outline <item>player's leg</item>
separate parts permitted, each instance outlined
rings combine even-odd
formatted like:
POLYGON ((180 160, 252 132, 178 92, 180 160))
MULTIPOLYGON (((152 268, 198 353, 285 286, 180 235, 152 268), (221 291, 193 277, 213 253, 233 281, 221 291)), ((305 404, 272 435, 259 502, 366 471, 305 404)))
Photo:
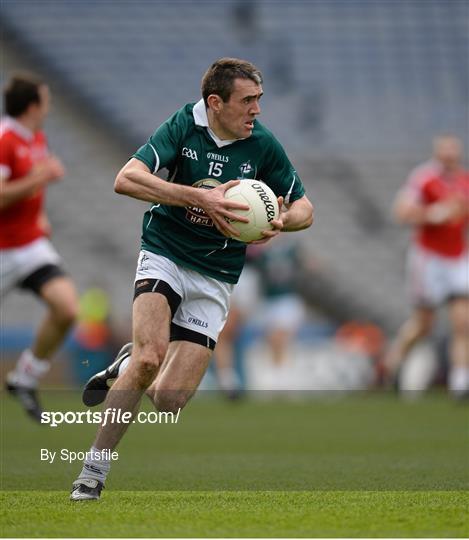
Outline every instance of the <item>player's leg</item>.
POLYGON ((78 314, 78 296, 74 285, 71 279, 65 276, 59 276, 47 282, 40 288, 39 293, 41 298, 45 303, 47 307, 47 313, 40 325, 33 344, 31 350, 36 358, 49 359, 54 355, 63 342, 66 336, 73 325, 78 314))
POLYGON ((265 385, 269 390, 289 390, 291 386, 291 378, 292 368, 295 362, 295 355, 291 349, 298 331, 305 319, 306 311, 303 301, 300 297, 292 293, 286 293, 280 295, 266 298, 263 308, 264 312, 265 338, 268 347, 271 364, 266 372, 265 385))
POLYGON ((449 356, 450 356, 449 387, 450 392, 456 397, 462 397, 469 394, 469 297, 459 297, 451 300, 448 306, 448 311, 451 328, 451 336, 449 356))
POLYGON ((431 332, 433 327, 435 316, 435 309, 431 307, 423 307, 415 307, 411 316, 400 328, 388 351, 385 360, 385 366, 390 376, 394 377, 406 356, 416 343, 428 336, 431 332))
POLYGON ((433 328, 436 308, 445 300, 445 290, 441 281, 441 267, 439 258, 429 253, 417 246, 413 246, 409 251, 407 261, 407 287, 413 306, 412 314, 399 329, 397 335, 391 343, 384 360, 384 365, 390 380, 394 381, 400 366, 412 348, 421 340, 428 336, 433 328))
POLYGON ((443 274, 447 285, 448 310, 451 332, 450 348, 449 352, 450 360, 450 367, 448 384, 450 392, 456 397, 469 397, 469 284, 468 280, 469 254, 465 253, 457 259, 445 261, 443 274))
MULTIPOLYGON (((120 408, 123 412, 128 411, 133 413, 140 400, 141 396, 154 380, 165 357, 169 341, 169 331, 171 316, 170 308, 166 297, 160 294, 142 294, 135 300, 133 310, 133 348, 131 357, 128 367, 118 378, 109 392, 104 404, 104 409, 113 407, 120 408)), ((114 449, 129 425, 117 423, 117 424, 101 427, 94 442, 94 447, 100 450, 107 449, 114 449)))
POLYGON ((207 346, 186 341, 172 341, 168 348, 168 352, 160 372, 146 393, 153 402, 157 410, 176 413, 186 405, 197 389, 206 371, 213 351, 207 346))
MULTIPOLYGON (((237 284, 234 288, 231 298, 231 305, 226 323, 218 338, 214 356, 216 375, 221 389, 231 400, 240 397, 241 382, 236 369, 236 363, 239 359, 240 354, 238 340, 244 324, 256 308, 259 300, 258 272, 248 264, 244 267, 237 284)), ((242 357, 241 364, 238 368, 242 371, 242 357)))
MULTIPOLYGON (((171 321, 177 311, 182 300, 183 290, 181 283, 182 276, 181 271, 175 263, 164 257, 143 250, 140 254, 137 266, 134 294, 134 303, 142 294, 159 294, 165 297, 171 313, 171 321)), ((85 385, 83 393, 83 403, 88 406, 94 406, 103 402, 112 384, 127 367, 132 355, 132 342, 123 346, 113 363, 104 370, 92 376, 85 385)))
POLYGON ((227 284, 186 269, 181 269, 181 279, 184 290, 184 299, 178 308, 172 321, 170 338, 171 342, 167 356, 160 372, 150 390, 149 395, 158 410, 175 411, 185 406, 196 390, 207 368, 212 353, 219 335, 223 328, 227 319, 231 294, 233 290, 233 285, 227 284))
POLYGON ((293 337, 295 332, 287 328, 276 327, 267 332, 266 339, 270 349, 274 366, 279 367, 284 366, 288 360, 288 354, 287 354, 289 345, 293 337))
POLYGON ((103 450, 113 450, 122 438, 139 406, 141 397, 154 380, 165 357, 169 341, 169 332, 171 317, 171 310, 167 299, 163 294, 155 293, 140 294, 135 300, 133 308, 133 350, 128 366, 119 376, 107 395, 104 405, 104 410, 120 409, 122 415, 130 412, 129 422, 104 423, 99 427, 96 438, 90 451, 90 456, 85 460, 83 469, 72 488, 71 499, 75 500, 98 499, 99 495, 110 468, 110 460, 106 457, 98 454, 103 450))
MULTIPOLYGON (((157 375, 166 356, 169 342, 188 341, 197 345, 192 352, 192 368, 189 361, 191 356, 185 353, 185 349, 180 351, 187 359, 181 363, 182 370, 176 381, 182 388, 172 393, 175 398, 170 402, 168 395, 159 405, 173 407, 188 400, 196 388, 207 366, 210 352, 199 352, 205 349, 211 351, 226 319, 232 286, 179 267, 163 257, 148 254, 145 259, 141 258, 139 264, 143 272, 155 272, 158 278, 146 277, 136 280, 133 323, 133 350, 126 369, 121 371, 105 402, 105 408, 119 408, 122 414, 130 412, 132 416, 139 404, 141 396, 157 375), (207 335, 199 333, 201 326, 206 329, 207 335)), ((71 500, 98 499, 111 462, 101 457, 97 460, 87 459, 81 474, 74 484, 71 496, 71 500)), ((121 425, 101 426, 91 451, 112 450, 124 434, 128 424, 121 425)), ((179 365, 176 346, 172 346, 161 373, 173 365, 179 365)))
POLYGON ((239 386, 238 378, 235 371, 235 347, 243 320, 242 313, 238 306, 232 304, 226 323, 221 333, 217 342, 214 358, 216 374, 220 387, 225 394, 231 398, 238 398, 239 386))
MULTIPOLYGON (((288 293, 266 299, 265 305, 266 339, 270 349, 272 362, 275 368, 280 368, 288 363, 288 349, 291 341, 297 332, 303 321, 305 316, 305 309, 302 301, 297 295, 288 293)), ((282 372, 279 372, 280 377, 282 372)))
POLYGON ((41 409, 36 392, 39 381, 49 369, 51 359, 61 345, 76 319, 78 311, 78 299, 74 284, 58 265, 48 264, 36 270, 23 281, 21 286, 36 293, 46 306, 47 310, 37 332, 32 346, 21 354, 14 370, 7 375, 7 387, 10 392, 17 397, 30 416, 39 421, 41 414, 41 409))

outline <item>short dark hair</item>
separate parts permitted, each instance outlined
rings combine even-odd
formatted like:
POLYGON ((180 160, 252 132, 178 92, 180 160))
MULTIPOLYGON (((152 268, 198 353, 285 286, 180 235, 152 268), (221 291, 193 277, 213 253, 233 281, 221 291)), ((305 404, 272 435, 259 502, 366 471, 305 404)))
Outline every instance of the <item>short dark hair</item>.
POLYGON ((30 104, 35 103, 39 104, 41 100, 39 88, 45 84, 43 80, 35 74, 28 72, 17 72, 11 76, 4 88, 4 107, 6 114, 12 117, 17 117, 24 113, 28 108, 30 104))
POLYGON ((215 94, 221 97, 224 102, 228 102, 233 90, 234 80, 238 78, 249 79, 259 85, 263 82, 262 74, 256 66, 247 61, 235 58, 221 58, 212 64, 203 76, 201 88, 203 98, 206 106, 208 95, 215 94))

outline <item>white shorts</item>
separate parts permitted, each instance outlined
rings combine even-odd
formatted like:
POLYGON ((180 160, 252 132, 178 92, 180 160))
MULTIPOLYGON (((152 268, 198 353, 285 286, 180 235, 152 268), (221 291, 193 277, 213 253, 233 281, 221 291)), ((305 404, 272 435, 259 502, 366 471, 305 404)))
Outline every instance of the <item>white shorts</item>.
POLYGON ((147 286, 146 282, 150 283, 154 282, 154 288, 145 290, 142 292, 161 292, 156 289, 160 281, 167 283, 179 298, 174 310, 171 332, 171 340, 182 339, 202 344, 213 349, 220 333, 226 321, 229 309, 230 298, 234 285, 223 282, 178 265, 165 257, 142 249, 138 261, 135 280, 136 284, 136 296, 139 292, 139 285, 147 286), (206 339, 199 340, 198 336, 202 336, 206 339))
POLYGON ((30 243, 16 248, 0 249, 0 291, 1 297, 11 289, 21 284, 22 281, 41 268, 47 265, 59 265, 62 260, 49 240, 45 238, 40 238, 30 243))
POLYGON ((412 246, 408 255, 407 265, 408 287, 412 302, 416 305, 435 307, 454 297, 469 295, 469 253, 465 253, 461 257, 455 258, 442 257, 416 246, 412 246))
POLYGON ((258 271, 247 264, 242 271, 238 282, 235 286, 231 299, 231 304, 237 308, 241 312, 242 316, 246 318, 252 314, 258 306, 260 300, 258 271))
POLYGON ((304 303, 296 294, 286 294, 280 296, 265 300, 262 307, 263 319, 263 323, 267 326, 267 331, 272 330, 284 330, 292 332, 297 331, 305 319, 306 311, 304 303))

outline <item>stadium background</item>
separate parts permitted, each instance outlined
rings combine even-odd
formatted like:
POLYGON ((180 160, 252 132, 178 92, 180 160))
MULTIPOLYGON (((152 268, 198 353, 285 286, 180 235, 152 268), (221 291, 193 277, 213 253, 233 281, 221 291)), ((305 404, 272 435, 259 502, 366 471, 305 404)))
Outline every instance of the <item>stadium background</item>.
MULTIPOLYGON (((337 326, 348 321, 368 321, 379 326, 389 338, 409 311, 402 281, 408 233, 391 222, 390 205, 411 167, 428 158, 433 135, 449 131, 462 137, 466 148, 469 140, 468 97, 469 3, 465 0, 357 0, 89 1, 1 0, 1 83, 14 68, 29 68, 46 76, 53 93, 53 109, 46 128, 53 151, 63 159, 68 171, 65 181, 49 189, 47 205, 55 244, 82 293, 95 285, 107 292, 116 338, 124 342, 129 332, 132 283, 139 243, 141 216, 147 205, 112 193, 115 173, 160 122, 184 103, 198 100, 201 75, 211 61, 225 55, 249 58, 261 68, 265 78, 261 120, 279 137, 297 168, 317 211, 314 227, 299 235, 316 260, 314 275, 299 275, 300 291, 314 308, 312 321, 302 331, 300 353, 303 363, 310 361, 320 343, 329 344, 337 326)), ((135 426, 119 447, 121 458, 111 474, 100 507, 69 507, 66 490, 78 471, 79 465, 38 463, 39 447, 86 449, 96 428, 92 424, 48 429, 33 425, 11 399, 2 397, 2 536, 202 536, 324 536, 453 536, 467 537, 467 410, 437 391, 417 402, 398 401, 392 393, 380 392, 343 399, 303 399, 247 400, 234 406, 208 393, 187 408, 180 426, 135 426)), ((1 305, 2 371, 27 342, 42 311, 29 295, 12 293, 1 305)), ((42 397, 49 410, 81 410, 79 392, 68 391, 74 376, 85 377, 87 365, 69 342, 42 397)), ((107 307, 91 297, 93 310, 107 307)))
MULTIPOLYGON (((279 137, 296 166, 317 209, 314 228, 301 235, 317 262, 313 278, 299 275, 300 291, 320 315, 306 331, 311 337, 331 334, 337 324, 351 320, 368 321, 380 326, 389 338, 408 312, 403 276, 408 233, 392 223, 390 208, 395 194, 411 168, 429 156, 431 139, 437 133, 454 132, 468 142, 468 3, 463 0, 323 0, 282 2, 265 0, 183 1, 53 1, 3 0, 2 5, 2 81, 13 68, 28 67, 43 74, 50 81, 55 103, 47 128, 52 148, 65 162, 68 172, 65 181, 49 190, 47 208, 53 227, 53 240, 82 292, 93 285, 105 289, 112 301, 112 318, 123 341, 128 333, 132 282, 138 245, 141 215, 147 205, 114 195, 111 187, 116 172, 129 156, 165 118, 184 103, 198 100, 201 75, 211 61, 223 55, 249 58, 261 68, 265 77, 262 120, 279 137)), ((12 294, 2 308, 4 351, 13 354, 23 345, 42 309, 26 295, 12 294)))

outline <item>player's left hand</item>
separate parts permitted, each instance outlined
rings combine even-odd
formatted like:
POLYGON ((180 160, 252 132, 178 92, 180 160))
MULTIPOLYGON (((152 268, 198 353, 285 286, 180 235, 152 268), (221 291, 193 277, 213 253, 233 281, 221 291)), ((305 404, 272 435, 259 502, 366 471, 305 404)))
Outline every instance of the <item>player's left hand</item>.
POLYGON ((262 239, 250 242, 250 244, 264 244, 268 242, 280 234, 285 224, 285 216, 287 212, 282 210, 283 204, 283 197, 278 197, 278 202, 280 210, 279 218, 271 221, 272 229, 262 231, 263 237, 262 239))

